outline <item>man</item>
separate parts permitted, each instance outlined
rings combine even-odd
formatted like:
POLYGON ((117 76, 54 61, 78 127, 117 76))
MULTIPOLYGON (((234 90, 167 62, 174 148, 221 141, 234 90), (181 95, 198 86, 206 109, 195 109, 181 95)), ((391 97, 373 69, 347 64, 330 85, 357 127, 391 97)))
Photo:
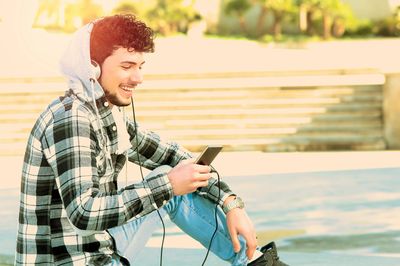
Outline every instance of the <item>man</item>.
POLYGON ((32 130, 26 150, 22 175, 19 222, 16 256, 16 264, 95 265, 125 265, 134 264, 135 255, 141 250, 159 222, 159 216, 167 216, 184 231, 207 247, 215 229, 214 206, 218 203, 218 232, 213 240, 210 251, 233 265, 257 265, 286 265, 279 261, 273 242, 258 251, 255 230, 243 207, 241 200, 222 182, 217 186, 217 180, 212 176, 210 166, 196 165, 188 152, 175 143, 163 141, 154 133, 141 130, 136 123, 125 119, 120 109, 130 104, 135 87, 143 81, 141 71, 146 53, 154 51, 153 31, 131 15, 116 15, 101 19, 85 26, 75 34, 61 61, 61 68, 69 83, 69 89, 64 96, 54 100, 40 116, 32 130), (127 160, 152 170, 142 182, 118 188, 117 177, 127 160))

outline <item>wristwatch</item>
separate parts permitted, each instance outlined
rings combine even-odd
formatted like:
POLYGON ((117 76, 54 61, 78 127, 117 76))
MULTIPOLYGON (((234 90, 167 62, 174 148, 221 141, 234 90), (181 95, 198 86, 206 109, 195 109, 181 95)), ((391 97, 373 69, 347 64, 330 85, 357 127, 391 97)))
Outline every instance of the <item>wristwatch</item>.
POLYGON ((243 209, 244 207, 244 203, 240 197, 236 196, 235 199, 234 199, 225 205, 224 204, 222 209, 226 215, 230 210, 237 208, 243 209))

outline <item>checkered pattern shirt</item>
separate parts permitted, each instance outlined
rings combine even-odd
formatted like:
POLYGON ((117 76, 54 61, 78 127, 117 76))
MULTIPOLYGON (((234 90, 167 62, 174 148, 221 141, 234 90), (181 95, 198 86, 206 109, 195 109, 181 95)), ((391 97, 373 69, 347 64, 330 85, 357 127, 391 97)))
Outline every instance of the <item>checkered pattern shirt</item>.
MULTIPOLYGON (((189 153, 173 142, 163 142, 155 133, 139 130, 135 133, 135 124, 128 121, 128 130, 132 147, 127 154, 116 155, 117 143, 117 134, 113 117, 110 108, 105 107, 105 98, 97 99, 100 121, 96 116, 93 106, 83 101, 70 91, 66 95, 53 101, 37 120, 30 134, 26 150, 22 172, 19 220, 16 253, 16 265, 106 265, 115 254, 115 245, 107 229, 123 224, 132 218, 139 218, 166 204, 174 195, 166 173, 149 175, 146 181, 121 188, 117 187, 117 177, 127 158, 134 163, 138 163, 137 159, 138 153, 143 166, 151 170, 161 165, 175 166, 180 160, 192 157, 189 153), (107 152, 102 148, 106 139, 107 152), (99 125, 105 130, 100 130, 99 125)), ((201 189, 198 193, 214 202, 218 201, 218 189, 213 179, 209 181, 209 186, 201 189)), ((227 185, 221 181, 221 197, 218 202, 221 206, 224 199, 232 193, 227 185)))

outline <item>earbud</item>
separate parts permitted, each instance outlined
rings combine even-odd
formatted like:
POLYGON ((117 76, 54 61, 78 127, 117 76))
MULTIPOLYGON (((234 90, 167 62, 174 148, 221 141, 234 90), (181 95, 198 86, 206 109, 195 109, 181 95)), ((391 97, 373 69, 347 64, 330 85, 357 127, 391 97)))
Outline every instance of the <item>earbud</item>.
POLYGON ((97 80, 97 78, 98 80, 101 74, 101 69, 99 65, 96 61, 92 60, 91 59, 92 69, 91 67, 92 71, 92 77, 90 78, 93 78, 97 80))

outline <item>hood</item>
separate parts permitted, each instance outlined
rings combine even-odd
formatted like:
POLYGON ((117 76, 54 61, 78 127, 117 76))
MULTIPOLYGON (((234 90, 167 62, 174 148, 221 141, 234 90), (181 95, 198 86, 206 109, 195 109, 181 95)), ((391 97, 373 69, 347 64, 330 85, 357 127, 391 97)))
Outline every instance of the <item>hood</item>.
POLYGON ((60 69, 63 74, 68 80, 68 86, 79 99, 91 105, 95 112, 97 125, 101 133, 102 142, 101 140, 102 149, 104 153, 103 159, 110 155, 108 151, 107 141, 97 106, 96 101, 104 96, 104 92, 96 77, 95 69, 91 63, 90 52, 90 37, 93 26, 93 23, 89 23, 78 30, 74 33, 68 46, 60 61, 60 69))
POLYGON ((104 91, 96 78, 94 68, 91 63, 90 52, 90 35, 93 27, 93 23, 89 23, 74 33, 70 42, 60 61, 60 69, 63 75, 67 78, 69 87, 77 96, 79 98, 87 102, 91 102, 100 98, 104 95, 104 91), (92 98, 94 93, 94 99, 92 98))

